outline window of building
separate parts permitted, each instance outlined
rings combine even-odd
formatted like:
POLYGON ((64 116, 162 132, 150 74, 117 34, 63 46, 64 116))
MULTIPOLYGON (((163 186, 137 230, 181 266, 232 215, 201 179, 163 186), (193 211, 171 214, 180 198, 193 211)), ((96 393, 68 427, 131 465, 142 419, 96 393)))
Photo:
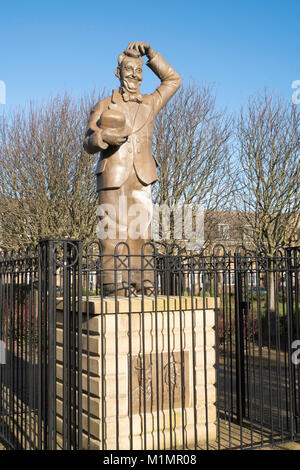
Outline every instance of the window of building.
POLYGON ((218 224, 218 237, 222 240, 228 240, 229 238, 229 225, 227 224, 218 224))
POLYGON ((232 270, 232 272, 225 272, 224 275, 224 284, 227 286, 234 286, 235 284, 235 274, 232 270))

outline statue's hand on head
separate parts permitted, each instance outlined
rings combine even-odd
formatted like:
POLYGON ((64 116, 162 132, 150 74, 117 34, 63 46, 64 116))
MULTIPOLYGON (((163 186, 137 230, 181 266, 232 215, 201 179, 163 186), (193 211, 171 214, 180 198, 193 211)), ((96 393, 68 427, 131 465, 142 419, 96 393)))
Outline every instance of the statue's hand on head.
POLYGON ((142 42, 136 41, 134 42, 129 43, 126 49, 128 50, 133 49, 137 50, 140 54, 142 56, 146 55, 150 61, 152 59, 155 53, 154 51, 147 42, 142 42))

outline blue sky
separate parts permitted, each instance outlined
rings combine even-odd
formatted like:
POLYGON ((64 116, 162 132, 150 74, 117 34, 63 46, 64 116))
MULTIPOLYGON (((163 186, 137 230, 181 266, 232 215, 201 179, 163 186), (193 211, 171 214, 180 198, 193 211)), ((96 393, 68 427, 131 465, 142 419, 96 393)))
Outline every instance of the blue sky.
MULTIPOLYGON (((118 0, 26 1, 15 0, 10 2, 6 0, 0 7, 0 80, 5 81, 7 89, 6 105, 0 105, 0 113, 35 99, 44 100, 59 91, 68 90, 76 96, 92 90, 105 87, 109 89, 119 86, 114 74, 117 57, 129 42, 136 40, 148 41, 155 50, 160 51, 181 75, 186 83, 190 78, 199 83, 215 83, 218 104, 234 111, 247 102, 248 96, 265 86, 291 100, 291 83, 300 78, 299 44, 300 0, 176 0, 122 1, 118 0)), ((149 69, 145 69, 142 92, 151 92, 158 82, 149 69)))

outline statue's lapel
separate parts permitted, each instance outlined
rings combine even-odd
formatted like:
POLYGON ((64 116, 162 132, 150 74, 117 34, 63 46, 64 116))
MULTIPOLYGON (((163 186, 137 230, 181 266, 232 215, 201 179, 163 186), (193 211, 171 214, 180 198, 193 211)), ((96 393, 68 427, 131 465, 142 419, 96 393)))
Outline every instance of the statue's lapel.
POLYGON ((144 101, 142 102, 144 103, 139 104, 138 110, 133 124, 133 132, 139 132, 139 131, 147 122, 150 114, 152 110, 152 106, 144 101))
POLYGON ((124 113, 123 99, 122 98, 120 94, 117 90, 113 90, 113 93, 111 98, 111 102, 108 107, 110 109, 112 109, 117 110, 123 113, 124 113))

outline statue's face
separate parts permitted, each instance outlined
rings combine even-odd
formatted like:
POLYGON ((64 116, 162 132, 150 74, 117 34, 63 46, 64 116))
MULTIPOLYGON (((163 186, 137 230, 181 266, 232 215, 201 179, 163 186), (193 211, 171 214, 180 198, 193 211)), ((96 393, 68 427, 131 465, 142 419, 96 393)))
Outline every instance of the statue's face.
POLYGON ((135 58, 127 57, 123 60, 120 70, 120 77, 121 85, 125 88, 127 92, 132 93, 139 92, 139 88, 142 81, 142 77, 143 67, 141 60, 135 58))

